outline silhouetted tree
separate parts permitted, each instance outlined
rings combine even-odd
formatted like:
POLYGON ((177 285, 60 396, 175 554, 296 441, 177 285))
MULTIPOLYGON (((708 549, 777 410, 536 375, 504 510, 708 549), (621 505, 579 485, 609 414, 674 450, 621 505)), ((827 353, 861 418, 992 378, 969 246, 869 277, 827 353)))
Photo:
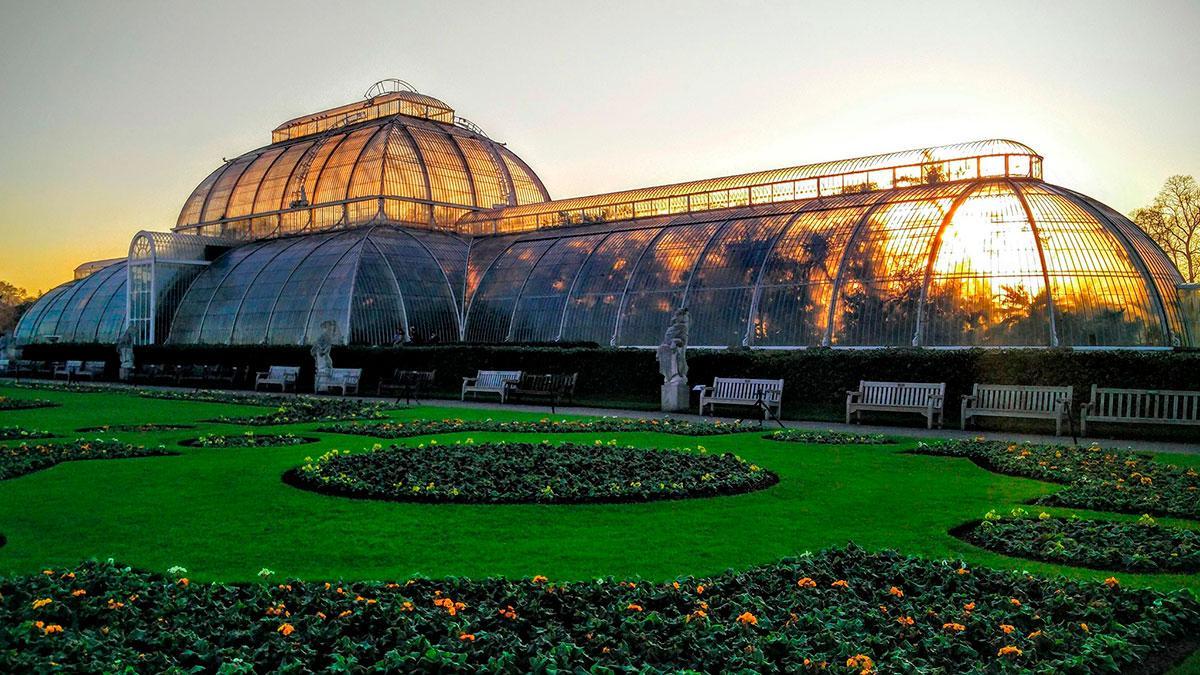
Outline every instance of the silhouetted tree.
POLYGON ((1129 216, 1169 255, 1188 283, 1196 283, 1200 278, 1200 187, 1193 176, 1176 175, 1168 178, 1150 206, 1136 210, 1129 216))
POLYGON ((0 332, 11 333, 22 315, 33 303, 37 299, 25 290, 5 281, 0 281, 0 332))

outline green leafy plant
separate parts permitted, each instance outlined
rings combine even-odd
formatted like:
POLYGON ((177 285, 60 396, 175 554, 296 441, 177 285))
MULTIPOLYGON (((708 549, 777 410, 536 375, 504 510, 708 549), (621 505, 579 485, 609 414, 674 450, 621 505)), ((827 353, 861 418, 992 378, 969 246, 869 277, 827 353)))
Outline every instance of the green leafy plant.
POLYGON ((39 430, 31 430, 16 426, 8 426, 4 427, 0 427, 0 441, 4 441, 18 439, 28 440, 50 438, 54 436, 50 432, 39 430))
POLYGON ((6 396, 0 396, 0 411, 7 411, 56 407, 60 404, 49 401, 37 399, 19 399, 6 396))
POLYGON ((181 445, 193 447, 213 448, 279 447, 301 445, 316 442, 315 438, 299 436, 290 433, 284 434, 259 434, 249 431, 242 434, 223 435, 219 434, 204 435, 197 438, 183 441, 181 445))
POLYGON ((402 501, 497 503, 539 502, 544 503, 621 502, 736 494, 769 487, 779 481, 776 475, 729 453, 711 455, 701 446, 695 452, 641 449, 596 441, 595 445, 538 443, 501 443, 438 445, 435 441, 415 447, 395 447, 354 454, 333 450, 288 473, 288 480, 298 486, 332 494, 402 501))

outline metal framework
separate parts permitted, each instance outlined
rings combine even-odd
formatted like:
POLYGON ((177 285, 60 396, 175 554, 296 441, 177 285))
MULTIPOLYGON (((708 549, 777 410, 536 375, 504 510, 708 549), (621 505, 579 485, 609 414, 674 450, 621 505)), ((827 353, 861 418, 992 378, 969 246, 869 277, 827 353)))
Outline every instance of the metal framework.
POLYGON ((192 280, 218 256, 240 243, 234 240, 160 232, 142 231, 133 236, 129 249, 126 268, 127 279, 125 325, 134 329, 135 344, 155 344, 168 333, 175 310, 192 280))

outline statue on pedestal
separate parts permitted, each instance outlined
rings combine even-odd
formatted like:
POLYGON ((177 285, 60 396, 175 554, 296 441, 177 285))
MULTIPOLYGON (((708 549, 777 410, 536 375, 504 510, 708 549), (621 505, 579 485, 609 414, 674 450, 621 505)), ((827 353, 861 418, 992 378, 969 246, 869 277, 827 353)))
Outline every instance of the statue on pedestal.
POLYGON ((331 350, 337 339, 339 330, 336 321, 327 320, 321 323, 321 333, 311 346, 311 353, 314 359, 315 389, 319 391, 329 375, 332 368, 331 350))
POLYGON ((116 344, 119 360, 119 379, 122 381, 127 381, 132 377, 135 366, 134 346, 136 341, 135 336, 135 329, 133 325, 128 325, 116 344))
POLYGON ((657 349, 659 368, 664 380, 661 390, 661 402, 663 411, 679 411, 688 409, 690 401, 687 378, 688 370, 686 355, 690 319, 687 307, 681 307, 674 312, 669 326, 666 331, 662 342, 657 349))

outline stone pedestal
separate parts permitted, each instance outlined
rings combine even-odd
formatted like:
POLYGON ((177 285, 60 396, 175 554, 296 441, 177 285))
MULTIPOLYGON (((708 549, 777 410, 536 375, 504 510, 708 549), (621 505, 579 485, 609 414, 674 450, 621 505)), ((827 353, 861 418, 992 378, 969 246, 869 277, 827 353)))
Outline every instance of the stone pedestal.
POLYGON ((661 386, 661 409, 665 412, 680 412, 687 411, 690 407, 690 390, 687 381, 681 379, 666 383, 661 386))

